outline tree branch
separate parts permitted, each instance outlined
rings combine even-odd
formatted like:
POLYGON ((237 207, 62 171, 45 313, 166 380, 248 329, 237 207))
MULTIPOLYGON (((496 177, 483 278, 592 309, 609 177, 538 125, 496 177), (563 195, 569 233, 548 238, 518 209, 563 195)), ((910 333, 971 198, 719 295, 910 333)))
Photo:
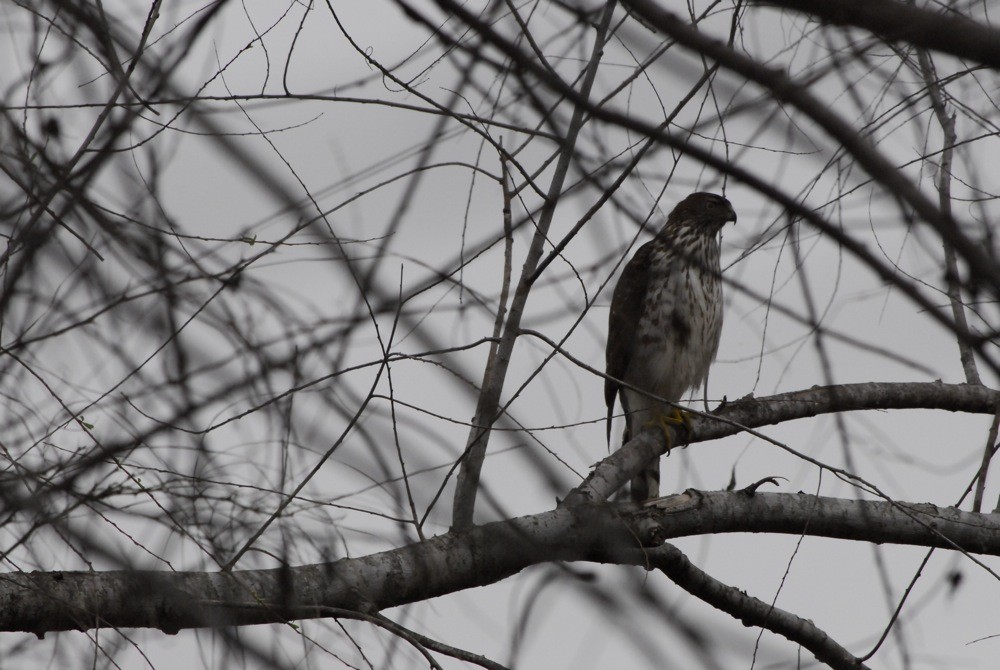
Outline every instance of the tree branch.
POLYGON ((679 550, 671 545, 666 544, 654 549, 636 553, 639 563, 659 570, 690 594, 739 620, 747 626, 755 626, 769 630, 805 647, 820 661, 838 670, 855 670, 867 667, 856 657, 839 644, 812 622, 753 597, 738 589, 718 581, 697 567, 679 550))
MULTIPOLYGON (((937 185, 940 207, 943 215, 952 217, 951 198, 952 164, 954 149, 957 139, 955 117, 948 115, 945 94, 930 57, 924 50, 919 50, 917 54, 921 74, 928 92, 934 114, 943 133, 943 145, 940 162, 937 166, 937 185)), ((981 384, 972 347, 968 344, 971 334, 961 293, 961 284, 955 252, 945 240, 943 245, 946 273, 945 271, 946 292, 948 296, 956 329, 962 334, 958 339, 960 359, 968 384, 981 384)))
POLYGON ((299 567, 212 573, 143 571, 12 573, 0 578, 0 631, 44 632, 102 627, 157 628, 172 633, 185 628, 261 624, 330 616, 331 608, 369 613, 501 581, 531 565, 556 561, 584 561, 633 565, 637 548, 655 546, 670 538, 726 532, 780 533, 947 548, 1000 556, 1000 516, 977 514, 934 505, 847 500, 802 494, 748 494, 744 492, 699 492, 690 490, 639 509, 629 504, 584 504, 476 527, 468 532, 453 532, 403 547, 363 557, 299 567))
MULTIPOLYGON (((930 383, 865 383, 819 387, 757 399, 749 397, 725 405, 711 414, 693 413, 691 436, 686 436, 672 426, 672 444, 700 442, 732 435, 746 428, 755 428, 835 412, 882 409, 936 409, 986 414, 993 414, 1000 399, 1000 392, 981 386, 930 383)), ((648 431, 635 438, 599 463, 583 483, 567 496, 563 505, 574 505, 585 501, 598 502, 605 500, 640 471, 651 460, 666 452, 666 444, 662 431, 648 431)))

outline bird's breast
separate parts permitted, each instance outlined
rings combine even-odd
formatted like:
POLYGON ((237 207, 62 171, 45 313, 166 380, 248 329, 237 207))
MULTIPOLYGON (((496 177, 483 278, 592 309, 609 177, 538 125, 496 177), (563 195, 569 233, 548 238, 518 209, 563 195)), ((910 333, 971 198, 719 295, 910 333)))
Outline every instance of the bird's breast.
POLYGON ((654 256, 651 260, 649 279, 641 317, 637 327, 636 349, 630 376, 637 386, 662 397, 677 399, 688 389, 699 385, 704 379, 718 349, 722 322, 722 291, 717 269, 696 266, 667 258, 659 259, 654 256))

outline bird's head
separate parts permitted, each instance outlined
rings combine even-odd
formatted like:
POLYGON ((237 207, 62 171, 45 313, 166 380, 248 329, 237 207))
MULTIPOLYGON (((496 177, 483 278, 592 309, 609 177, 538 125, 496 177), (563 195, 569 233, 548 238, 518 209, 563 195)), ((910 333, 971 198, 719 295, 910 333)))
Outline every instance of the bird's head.
POLYGON ((712 236, 716 235, 727 222, 737 222, 737 216, 730 202, 724 197, 717 194, 705 192, 697 192, 689 195, 676 206, 667 218, 667 227, 677 226, 694 228, 712 236))

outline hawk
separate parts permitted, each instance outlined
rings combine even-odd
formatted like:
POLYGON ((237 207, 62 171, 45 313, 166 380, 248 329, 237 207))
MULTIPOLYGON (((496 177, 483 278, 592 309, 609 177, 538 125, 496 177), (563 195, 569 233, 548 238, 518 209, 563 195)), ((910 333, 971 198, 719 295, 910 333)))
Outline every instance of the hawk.
MULTIPOLYGON (((685 392, 702 384, 717 353, 722 327, 722 301, 719 236, 724 223, 738 220, 731 204, 724 196, 705 192, 697 192, 688 196, 675 207, 653 240, 640 247, 624 269, 612 296, 606 357, 605 399, 608 408, 607 427, 609 442, 615 398, 619 394, 626 417, 625 441, 637 436, 647 427, 687 421, 685 417, 671 404, 681 399, 685 392)), ((659 464, 658 459, 631 481, 631 497, 636 503, 658 496, 659 464)))

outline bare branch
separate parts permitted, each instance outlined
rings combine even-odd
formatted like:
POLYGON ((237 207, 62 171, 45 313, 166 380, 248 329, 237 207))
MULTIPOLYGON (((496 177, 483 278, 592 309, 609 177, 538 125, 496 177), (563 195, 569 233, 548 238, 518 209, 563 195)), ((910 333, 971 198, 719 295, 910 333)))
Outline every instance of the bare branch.
MULTIPOLYGON (((937 183, 939 206, 946 217, 952 217, 951 198, 952 164, 954 149, 957 139, 954 115, 949 115, 943 89, 929 55, 923 50, 919 50, 917 55, 922 75, 929 94, 935 117, 943 132, 943 146, 940 163, 937 167, 938 176, 937 183)), ((968 344, 971 334, 962 299, 959 272, 954 250, 948 242, 944 241, 945 274, 946 290, 949 300, 956 329, 959 333, 958 342, 961 363, 968 383, 973 384, 981 384, 972 348, 968 344)))
POLYGON ((669 544, 636 553, 636 564, 658 569, 687 592, 739 620, 745 625, 756 626, 769 630, 805 647, 820 661, 838 670, 856 670, 868 667, 812 622, 753 597, 741 590, 718 581, 694 565, 681 551, 669 544))
MULTIPOLYGON (((865 383, 820 387, 763 398, 744 398, 725 405, 709 415, 688 410, 695 417, 691 435, 687 436, 671 426, 673 444, 701 442, 734 434, 743 430, 833 412, 842 412, 869 409, 933 409, 992 414, 1000 397, 1000 392, 983 387, 937 383, 865 383)), ((564 505, 573 505, 584 501, 599 502, 605 500, 640 471, 644 465, 667 451, 662 431, 648 431, 635 438, 597 465, 585 481, 564 500, 564 505)))
POLYGON ((672 538, 713 533, 765 532, 937 547, 1000 556, 1000 518, 926 504, 847 500, 801 494, 690 491, 662 499, 637 511, 633 505, 581 505, 485 525, 365 557, 300 567, 211 573, 146 571, 11 573, 0 581, 0 630, 37 633, 62 630, 85 630, 98 626, 158 628, 171 633, 185 628, 261 624, 329 616, 329 607, 368 613, 500 581, 532 565, 554 561, 588 561, 634 565, 637 546, 652 547, 672 538))

